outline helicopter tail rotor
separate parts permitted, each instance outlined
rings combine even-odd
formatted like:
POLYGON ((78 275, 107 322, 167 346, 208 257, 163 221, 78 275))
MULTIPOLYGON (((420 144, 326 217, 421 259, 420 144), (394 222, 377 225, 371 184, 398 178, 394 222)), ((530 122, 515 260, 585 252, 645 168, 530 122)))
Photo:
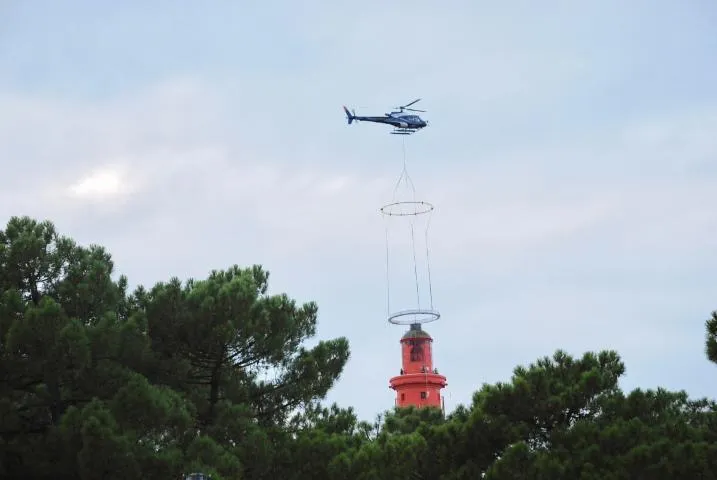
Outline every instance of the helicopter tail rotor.
POLYGON ((345 105, 343 108, 345 112, 347 117, 347 121, 349 125, 355 120, 355 110, 352 114, 345 105))

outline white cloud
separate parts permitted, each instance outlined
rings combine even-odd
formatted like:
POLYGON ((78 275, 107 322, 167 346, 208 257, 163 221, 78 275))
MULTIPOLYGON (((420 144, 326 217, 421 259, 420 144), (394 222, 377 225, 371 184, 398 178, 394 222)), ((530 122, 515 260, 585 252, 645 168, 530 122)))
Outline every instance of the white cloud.
POLYGON ((109 167, 99 168, 84 176, 77 182, 71 185, 68 190, 71 195, 80 199, 97 200, 108 200, 129 193, 129 188, 127 174, 119 168, 111 166, 109 167))

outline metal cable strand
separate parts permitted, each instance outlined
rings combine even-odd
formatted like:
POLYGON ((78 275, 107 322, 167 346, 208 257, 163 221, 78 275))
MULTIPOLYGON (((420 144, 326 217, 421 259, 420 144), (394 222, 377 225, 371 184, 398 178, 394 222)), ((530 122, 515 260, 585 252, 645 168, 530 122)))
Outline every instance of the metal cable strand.
POLYGON ((411 233, 412 244, 414 267, 414 275, 416 288, 417 300, 417 309, 421 310, 420 309, 420 302, 419 285, 417 271, 417 263, 416 256, 415 239, 413 221, 410 221, 411 233))
POLYGON ((432 284, 429 253, 428 230, 429 230, 430 222, 432 218, 432 211, 429 215, 428 222, 426 226, 425 233, 426 257, 427 267, 428 281, 429 291, 430 307, 432 311, 433 309, 432 284))
POLYGON ((391 316, 390 307, 390 285, 389 262, 389 232, 387 224, 385 228, 386 246, 386 286, 387 300, 386 298, 387 304, 387 316, 391 316))

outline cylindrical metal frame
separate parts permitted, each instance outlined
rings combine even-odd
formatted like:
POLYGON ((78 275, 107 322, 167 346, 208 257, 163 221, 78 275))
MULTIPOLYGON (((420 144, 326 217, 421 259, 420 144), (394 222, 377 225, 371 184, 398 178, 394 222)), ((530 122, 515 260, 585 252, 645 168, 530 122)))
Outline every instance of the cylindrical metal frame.
POLYGON ((413 246, 413 266, 416 285, 417 308, 394 311, 390 308, 391 300, 389 275, 389 253, 388 226, 386 227, 387 299, 387 308, 388 322, 399 325, 405 325, 429 323, 440 319, 440 313, 433 308, 433 300, 428 243, 428 228, 434 208, 434 204, 416 199, 415 188, 407 170, 405 140, 404 138, 403 147, 403 169, 394 189, 392 202, 387 204, 380 208, 380 212, 388 221, 390 217, 416 217, 422 215, 428 215, 428 221, 423 233, 426 243, 426 264, 429 301, 429 308, 422 308, 419 292, 419 287, 413 219, 408 219, 410 226, 411 241, 413 246), (407 199, 396 199, 397 191, 403 180, 411 193, 407 199))

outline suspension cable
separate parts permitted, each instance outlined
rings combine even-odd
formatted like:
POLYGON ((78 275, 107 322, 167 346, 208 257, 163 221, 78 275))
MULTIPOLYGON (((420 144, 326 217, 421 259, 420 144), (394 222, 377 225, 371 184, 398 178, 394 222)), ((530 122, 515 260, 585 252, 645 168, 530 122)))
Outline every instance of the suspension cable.
POLYGON ((385 227, 385 231, 386 243, 385 241, 386 249, 386 292, 387 296, 386 300, 387 310, 387 315, 391 316, 390 305, 390 281, 389 264, 390 266, 389 257, 389 233, 388 224, 386 221, 385 227))
POLYGON ((412 245, 414 269, 414 274, 416 290, 417 300, 417 309, 421 310, 420 309, 420 301, 419 284, 417 270, 416 250, 415 245, 415 240, 413 220, 411 220, 410 223, 412 245))
POLYGON ((428 279, 430 309, 433 310, 433 301, 432 288, 431 271, 429 254, 429 250, 428 233, 430 224, 432 217, 432 212, 429 212, 429 216, 428 220, 424 234, 425 238, 426 256, 426 263, 428 279))

